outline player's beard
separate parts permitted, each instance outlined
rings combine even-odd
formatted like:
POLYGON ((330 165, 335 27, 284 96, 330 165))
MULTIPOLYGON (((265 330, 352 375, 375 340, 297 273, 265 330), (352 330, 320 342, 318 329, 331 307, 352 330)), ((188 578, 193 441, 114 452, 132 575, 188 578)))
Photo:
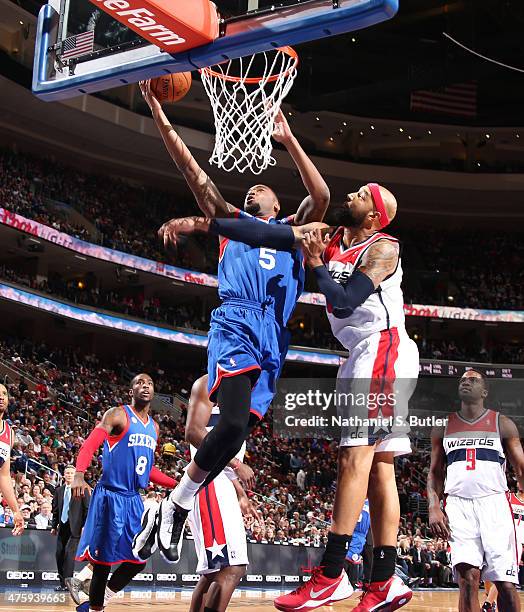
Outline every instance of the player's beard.
POLYGON ((260 205, 257 201, 253 200, 252 200, 244 206, 244 211, 253 216, 257 216, 260 212, 260 205))
POLYGON ((344 204, 335 205, 331 210, 329 214, 329 223, 333 226, 341 226, 349 228, 357 228, 361 226, 365 218, 367 213, 363 212, 359 215, 355 214, 355 211, 344 203, 344 204))

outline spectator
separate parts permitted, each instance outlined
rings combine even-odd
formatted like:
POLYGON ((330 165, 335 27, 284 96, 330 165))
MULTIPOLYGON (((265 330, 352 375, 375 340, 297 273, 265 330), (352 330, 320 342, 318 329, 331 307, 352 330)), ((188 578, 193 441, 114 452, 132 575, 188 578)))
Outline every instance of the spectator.
POLYGON ((40 511, 35 517, 35 523, 36 529, 47 529, 50 527, 52 519, 52 505, 48 502, 43 502, 40 506, 40 511))

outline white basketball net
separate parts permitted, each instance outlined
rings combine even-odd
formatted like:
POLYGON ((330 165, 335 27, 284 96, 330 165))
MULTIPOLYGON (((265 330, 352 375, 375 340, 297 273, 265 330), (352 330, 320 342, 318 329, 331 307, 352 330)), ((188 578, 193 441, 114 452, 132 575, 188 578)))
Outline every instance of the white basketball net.
POLYGON ((228 172, 235 170, 242 173, 248 170, 255 174, 259 174, 276 162, 272 155, 272 144, 271 137, 274 130, 275 118, 283 100, 291 88, 297 73, 296 68, 299 59, 293 49, 287 48, 277 49, 249 57, 230 60, 215 66, 201 70, 202 81, 211 103, 213 111, 216 131, 216 138, 213 152, 209 162, 228 172), (256 75, 251 74, 256 70, 261 71, 256 75))

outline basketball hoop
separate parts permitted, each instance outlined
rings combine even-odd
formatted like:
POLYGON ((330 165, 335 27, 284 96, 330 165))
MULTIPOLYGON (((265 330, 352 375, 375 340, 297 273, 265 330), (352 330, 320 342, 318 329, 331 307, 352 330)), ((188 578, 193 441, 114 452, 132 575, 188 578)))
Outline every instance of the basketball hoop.
POLYGON ((213 152, 209 162, 226 171, 236 170, 242 173, 248 170, 255 174, 259 174, 276 162, 272 155, 272 145, 271 138, 274 128, 275 118, 285 97, 291 88, 297 73, 298 56, 295 50, 290 47, 283 47, 246 57, 227 61, 218 65, 201 69, 202 82, 210 100, 213 111, 216 131, 216 138, 213 152), (251 76, 258 71, 263 76, 251 76))

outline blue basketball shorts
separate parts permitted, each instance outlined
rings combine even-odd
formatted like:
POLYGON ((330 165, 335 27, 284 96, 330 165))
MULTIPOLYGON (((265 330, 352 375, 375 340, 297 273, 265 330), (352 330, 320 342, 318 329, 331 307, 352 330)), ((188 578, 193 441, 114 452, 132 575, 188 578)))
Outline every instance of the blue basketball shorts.
POLYGON ((134 537, 141 529, 141 520, 144 509, 142 499, 138 493, 123 493, 108 489, 101 484, 97 484, 91 498, 88 514, 77 551, 76 560, 83 561, 104 565, 112 565, 124 562, 144 563, 135 557, 132 551, 132 544, 134 537))
POLYGON ((229 299, 212 312, 210 330, 208 336, 208 390, 211 401, 216 401, 216 394, 222 379, 244 373, 250 373, 253 383, 250 410, 260 418, 264 418, 276 391, 276 383, 280 375, 288 349, 290 335, 287 329, 276 321, 273 310, 263 308, 259 303, 229 299))

